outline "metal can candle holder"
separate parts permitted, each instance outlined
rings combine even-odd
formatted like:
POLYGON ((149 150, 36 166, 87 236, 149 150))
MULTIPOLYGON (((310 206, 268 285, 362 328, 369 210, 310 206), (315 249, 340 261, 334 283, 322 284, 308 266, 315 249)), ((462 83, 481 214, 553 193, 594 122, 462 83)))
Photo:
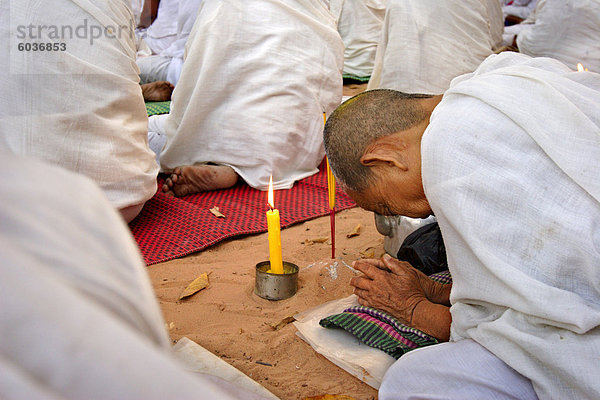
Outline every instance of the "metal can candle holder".
POLYGON ((262 298, 270 300, 282 300, 292 297, 297 291, 297 287, 299 267, 292 263, 283 261, 284 274, 276 274, 268 272, 270 268, 270 261, 264 261, 256 264, 256 272, 254 293, 262 298))

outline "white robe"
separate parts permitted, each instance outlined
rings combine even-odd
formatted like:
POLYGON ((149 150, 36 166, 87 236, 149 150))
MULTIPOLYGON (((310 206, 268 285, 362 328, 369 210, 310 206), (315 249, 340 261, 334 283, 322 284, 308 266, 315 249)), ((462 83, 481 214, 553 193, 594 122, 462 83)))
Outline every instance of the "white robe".
POLYGON ((332 0, 330 4, 331 12, 338 21, 338 30, 345 45, 344 58, 344 74, 359 77, 368 77, 372 74, 377 46, 381 35, 385 13, 385 0, 332 0))
MULTIPOLYGON (((161 43, 161 51, 155 51, 155 55, 143 55, 138 58, 137 62, 140 69, 140 76, 142 83, 146 83, 165 80, 175 85, 177 84, 180 76, 183 64, 185 47, 191 31, 195 22, 200 4, 203 0, 187 0, 179 3, 176 9, 176 15, 170 17, 175 19, 176 23, 176 31, 175 36, 169 36, 165 43, 161 43)), ((153 39, 146 37, 152 44, 153 39)), ((141 42, 147 44, 145 40, 141 42)))
POLYGON ((168 171, 178 166, 207 162, 230 166, 252 187, 266 191, 271 173, 276 189, 290 188, 295 181, 316 173, 324 155, 322 134, 323 126, 323 112, 330 113, 340 103, 342 92, 343 44, 336 28, 334 19, 321 0, 243 0, 203 1, 186 49, 186 57, 180 80, 173 94, 171 112, 163 118, 167 142, 160 159, 162 169, 168 171))
POLYGON ((412 93, 441 94, 447 89, 452 79, 459 75, 473 71, 502 41, 503 20, 499 0, 468 0, 459 2, 447 0, 388 0, 382 37, 377 50, 374 70, 368 87, 369 89, 386 88, 412 93))
POLYGON ((161 313, 138 249, 120 215, 113 210, 97 186, 87 178, 41 162, 0 153, 0 197, 2 201, 0 212, 0 335, 0 396, 3 400, 71 399, 217 399, 254 398, 251 393, 244 392, 223 381, 201 374, 193 374, 185 370, 174 357, 161 313))
POLYGON ((516 52, 489 57, 474 73, 456 79, 434 111, 422 142, 422 170, 425 192, 442 231, 453 281, 450 299, 452 304, 451 340, 473 339, 531 381, 540 399, 600 399, 600 381, 598 377, 598 357, 600 351, 600 181, 597 176, 600 152, 600 74, 574 72, 559 62, 548 58, 532 59, 516 52))
POLYGON ((554 1, 539 0, 536 10, 535 24, 526 27, 517 35, 517 42, 520 52, 535 57, 552 57, 566 64, 571 68, 575 68, 577 63, 581 63, 591 71, 600 72, 600 0, 576 0, 554 1))
POLYGON ((176 85, 179 79, 183 65, 185 46, 196 19, 200 5, 203 0, 186 0, 181 2, 178 9, 177 22, 177 32, 175 41, 170 46, 160 53, 161 56, 170 58, 171 60, 168 67, 166 80, 176 85))
POLYGON ((142 11, 142 10, 144 6, 144 1, 142 0, 131 0, 130 2, 132 11, 134 16, 135 24, 136 28, 139 24, 142 11))
POLYGON ((155 193, 158 168, 147 141, 147 116, 139 83, 139 72, 135 63, 135 38, 133 32, 133 15, 126 0, 106 0, 98 3, 88 0, 57 0, 50 8, 46 3, 33 0, 0 3, 0 48, 5 56, 0 58, 0 69, 10 74, 0 82, 0 150, 38 158, 88 176, 98 184, 115 207, 120 208, 142 203, 155 193), (58 51, 18 51, 18 44, 26 42, 54 43, 60 46, 58 51), (25 38, 20 38, 21 26, 34 26, 32 35, 25 31, 25 38), (45 27, 55 26, 61 38, 54 38, 57 32, 45 27), (73 37, 66 28, 62 38, 62 27, 72 28, 73 37), (41 29, 42 38, 38 38, 37 26, 41 29), (61 44, 65 45, 66 51, 60 51, 61 44))
POLYGON ((516 16, 523 19, 527 19, 534 10, 535 9, 537 0, 524 0, 510 1, 506 0, 502 1, 503 5, 502 7, 504 18, 509 15, 516 16))
POLYGON ((178 19, 178 13, 180 4, 180 0, 160 0, 159 7, 157 13, 156 18, 143 34, 143 38, 145 42, 152 51, 153 54, 159 55, 173 43, 177 39, 178 19))

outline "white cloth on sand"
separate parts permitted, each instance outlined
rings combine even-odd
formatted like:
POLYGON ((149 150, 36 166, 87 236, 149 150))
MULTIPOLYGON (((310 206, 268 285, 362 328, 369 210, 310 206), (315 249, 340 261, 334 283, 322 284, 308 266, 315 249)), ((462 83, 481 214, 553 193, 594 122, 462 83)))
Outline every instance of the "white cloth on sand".
POLYGON ((86 178, 36 160, 0 154, 0 196, 2 203, 0 210, 0 276, 0 398, 7 400, 31 399, 187 399, 210 398, 217 399, 256 398, 250 393, 239 390, 228 383, 207 375, 189 373, 175 360, 161 313, 137 247, 121 217, 112 208, 96 185, 86 178))
POLYGON ((389 368, 385 375, 378 394, 380 400, 426 399, 464 400, 469 399, 519 400, 538 400, 530 381, 515 371, 500 359, 472 340, 466 339, 456 342, 444 343, 414 350, 404 355, 389 368))
POLYGON ((330 113, 339 105, 342 95, 343 44, 336 28, 334 19, 322 0, 252 0, 242 1, 225 0, 217 2, 203 2, 186 48, 186 57, 180 80, 174 91, 170 114, 162 118, 168 142, 159 159, 162 169, 167 171, 179 166, 207 162, 231 166, 251 187, 267 190, 270 174, 277 189, 291 188, 295 181, 316 173, 324 155, 322 132, 323 128, 323 112, 330 113))
POLYGON ((377 52, 374 69, 368 89, 384 88, 393 89, 409 93, 442 94, 449 86, 452 79, 459 75, 473 71, 502 41, 503 20, 499 0, 467 0, 458 2, 449 0, 388 0, 382 36, 377 52))
POLYGON ((600 153, 600 75, 589 72, 574 72, 558 61, 547 58, 532 58, 518 53, 503 53, 489 57, 474 73, 457 78, 434 111, 422 142, 422 170, 425 193, 442 231, 453 281, 450 299, 452 304, 451 340, 473 339, 532 382, 540 399, 600 399, 600 384, 597 365, 600 348, 600 187, 598 164, 600 153))
POLYGON ((535 24, 528 26, 517 35, 517 43, 520 52, 535 57, 552 57, 564 63, 571 68, 575 69, 577 63, 581 63, 591 71, 600 72, 600 0, 576 0, 554 1, 541 0, 537 3, 535 24))
MULTIPOLYGON (((98 184, 115 207, 120 208, 143 203, 155 193, 158 168, 147 141, 147 115, 139 83, 139 72, 135 63, 135 38, 133 32, 133 16, 128 4, 122 0, 109 0, 98 2, 87 0, 57 0, 50 8, 43 2, 32 0, 0 3, 0 47, 6 56, 0 59, 0 68, 12 75, 0 82, 0 150, 38 158, 88 176, 98 184), (66 51, 16 51, 18 42, 27 42, 31 39, 18 39, 18 25, 47 26, 63 26, 70 27, 81 36, 86 32, 86 38, 69 37, 67 29, 63 40, 52 39, 52 29, 42 30, 42 38, 33 41, 65 43, 66 51), (116 35, 103 34, 92 40, 91 32, 105 32, 111 28, 116 35)), ((34 28, 33 36, 39 36, 34 28)))
POLYGON ((338 30, 345 45, 344 58, 344 66, 343 73, 349 75, 357 77, 368 77, 372 74, 377 46, 381 35, 385 13, 385 0, 330 0, 330 6, 331 12, 338 21, 338 30))

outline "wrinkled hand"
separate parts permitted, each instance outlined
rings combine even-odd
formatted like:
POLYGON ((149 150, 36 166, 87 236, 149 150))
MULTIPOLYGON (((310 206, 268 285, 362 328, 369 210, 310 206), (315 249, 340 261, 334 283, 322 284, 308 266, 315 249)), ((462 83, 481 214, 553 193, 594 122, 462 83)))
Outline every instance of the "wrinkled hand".
POLYGON ((413 326, 413 318, 414 310, 420 302, 427 300, 426 289, 421 285, 422 278, 419 274, 425 276, 408 263, 394 259, 388 255, 384 255, 381 260, 372 259, 366 260, 360 260, 353 263, 353 267, 365 274, 351 279, 350 284, 355 287, 354 292, 358 297, 359 304, 386 311, 408 326, 413 326))

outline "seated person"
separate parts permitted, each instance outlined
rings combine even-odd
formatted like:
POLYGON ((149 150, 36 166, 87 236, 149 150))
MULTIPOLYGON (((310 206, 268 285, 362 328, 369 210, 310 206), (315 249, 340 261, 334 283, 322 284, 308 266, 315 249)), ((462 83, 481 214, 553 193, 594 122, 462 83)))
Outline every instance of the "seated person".
POLYGON ((516 39, 518 34, 523 30, 535 23, 536 15, 536 9, 534 9, 527 18, 517 23, 511 25, 505 26, 503 36, 503 46, 509 46, 513 51, 518 51, 516 39))
POLYGON ((498 0, 469 0, 460 2, 448 0, 389 0, 387 6, 382 38, 377 49, 374 69, 368 88, 388 88, 410 93, 442 94, 447 88, 454 77, 472 71, 501 44, 503 24, 502 13, 498 0))
POLYGON ((589 71, 600 72, 600 0, 586 0, 554 1, 540 0, 537 4, 535 15, 535 22, 524 27, 518 34, 516 38, 516 43, 520 52, 535 57, 549 57, 554 58, 564 63, 572 69, 576 68, 577 63, 582 63, 589 71))
POLYGON ((502 8, 503 14, 505 21, 505 25, 509 25, 518 24, 529 17, 529 16, 533 11, 535 9, 537 0, 501 0, 502 4, 502 8))
POLYGON ((244 399, 257 397, 216 377, 187 371, 174 356, 161 313, 137 247, 127 227, 97 186, 87 178, 39 161, 2 153, 0 157, 0 196, 2 200, 0 211, 0 276, 0 399, 244 399))
POLYGON ((365 274, 352 280, 360 304, 383 309, 411 326, 449 342, 420 349, 401 357, 385 375, 380 391, 380 399, 422 398, 481 399, 501 398, 522 399, 600 399, 600 386, 596 368, 600 348, 600 254, 597 243, 600 236, 600 184, 597 176, 600 148, 600 75, 589 72, 575 72, 556 60, 507 52, 487 58, 474 73, 458 77, 443 96, 410 95, 390 90, 367 91, 345 102, 327 120, 324 137, 327 154, 339 183, 361 207, 386 215, 398 214, 416 218, 435 214, 445 243, 449 268, 453 279, 451 289, 435 283, 409 265, 386 256, 381 260, 357 261, 354 266, 365 274))
POLYGON ((149 120, 149 136, 152 149, 159 153, 162 171, 173 171, 163 188, 165 192, 179 196, 202 191, 226 188, 234 185, 240 176, 249 186, 266 191, 272 173, 275 189, 291 188, 295 181, 315 174, 324 156, 322 136, 324 112, 329 113, 340 103, 342 94, 343 43, 336 29, 335 21, 323 0, 248 0, 242 1, 203 2, 187 46, 187 54, 180 81, 174 92, 170 114, 155 116, 149 120))
POLYGON ((359 78, 368 78, 372 74, 377 47, 382 31, 383 21, 385 14, 385 0, 330 0, 330 6, 332 13, 338 21, 338 31, 344 43, 344 64, 343 75, 359 78))
POLYGON ((29 0, 18 2, 3 2, 0 8, 0 33, 3 52, 12 56, 0 59, 0 66, 11 73, 11 78, 2 80, 2 92, 9 95, 3 96, 0 120, 0 150, 41 159, 89 177, 99 185, 115 208, 121 211, 125 219, 129 221, 137 215, 145 203, 156 191, 156 177, 158 170, 154 155, 147 145, 147 116, 139 84, 138 70, 135 64, 135 49, 132 14, 127 4, 121 0, 106 0, 80 5, 69 0, 57 0, 52 8, 39 1, 29 0), (16 51, 16 40, 27 42, 52 42, 65 44, 65 51, 16 51), (72 27, 74 32, 87 26, 86 38, 68 35, 69 30, 63 30, 65 37, 54 40, 49 26, 72 27), (39 27, 25 32, 24 39, 18 39, 10 28, 18 25, 39 27))
MULTIPOLYGON (((136 53, 137 57, 144 57, 149 56, 153 53, 140 36, 140 33, 143 34, 152 21, 156 18, 156 12, 152 15, 148 6, 154 2, 149 1, 145 3, 141 0, 131 0, 131 7, 134 17, 136 29, 136 53), (142 8, 146 13, 142 19, 142 8)), ((141 84, 142 93, 145 101, 166 101, 171 99, 171 95, 174 87, 169 81, 155 81, 141 84)), ((156 3, 156 8, 159 6, 156 3)))
POLYGON ((185 46, 195 21, 202 0, 147 0, 145 11, 149 8, 148 4, 158 3, 158 14, 154 21, 142 36, 144 41, 152 51, 152 55, 144 57, 138 57, 137 62, 140 72, 141 84, 168 81, 171 85, 171 93, 173 87, 178 82, 181 72, 183 62, 185 46))

